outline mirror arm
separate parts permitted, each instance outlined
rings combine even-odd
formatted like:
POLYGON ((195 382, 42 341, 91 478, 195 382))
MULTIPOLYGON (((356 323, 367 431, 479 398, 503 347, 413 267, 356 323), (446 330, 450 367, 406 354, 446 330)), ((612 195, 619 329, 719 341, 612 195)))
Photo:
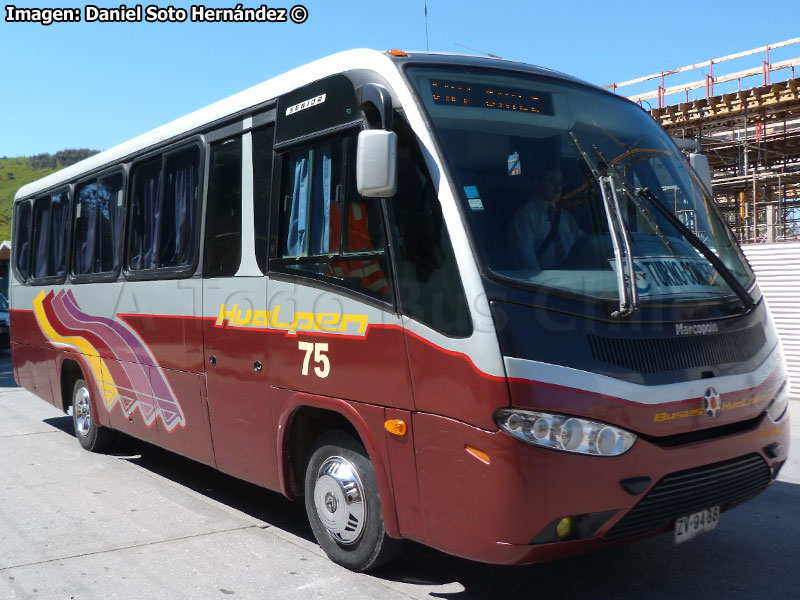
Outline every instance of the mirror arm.
POLYGON ((379 128, 391 132, 393 124, 392 119, 393 104, 391 96, 386 88, 380 84, 372 83, 368 83, 359 87, 357 91, 357 100, 360 108, 364 113, 371 128, 379 128), (376 116, 380 119, 380 125, 373 121, 377 121, 376 116))

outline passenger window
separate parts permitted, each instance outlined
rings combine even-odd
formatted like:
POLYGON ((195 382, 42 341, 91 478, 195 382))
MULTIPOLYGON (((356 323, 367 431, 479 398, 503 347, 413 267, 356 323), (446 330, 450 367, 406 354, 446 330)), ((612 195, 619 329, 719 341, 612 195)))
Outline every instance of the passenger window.
POLYGON ((16 207, 15 228, 14 238, 15 254, 14 263, 18 279, 23 282, 27 280, 29 273, 30 246, 31 230, 31 204, 27 201, 19 203, 16 207))
POLYGON ((211 147, 209 183, 206 212, 205 261, 204 273, 206 277, 229 277, 235 275, 239 267, 241 256, 242 224, 242 138, 238 136, 215 144, 211 147))
POLYGON ((194 259, 198 227, 197 218, 199 175, 199 150, 195 145, 158 159, 135 167, 133 174, 131 212, 130 256, 129 264, 131 271, 186 267, 191 265, 194 259))
POLYGON ((436 192, 412 130, 398 118, 398 191, 396 197, 388 202, 390 227, 395 239, 394 247, 401 308, 405 314, 449 336, 464 337, 471 335, 473 328, 453 249, 436 192))
POLYGON ((34 203, 34 235, 33 278, 40 279, 64 276, 66 269, 66 246, 69 217, 69 195, 65 190, 54 194, 36 199, 34 203))
POLYGON ((253 186, 255 249, 256 260, 262 273, 266 273, 269 241, 269 209, 271 198, 273 156, 274 124, 252 131, 253 157, 253 186))
POLYGON ((339 140, 288 153, 283 160, 281 220, 279 255, 276 268, 290 272, 299 272, 338 284, 385 301, 390 301, 389 268, 386 254, 380 201, 360 199, 355 190, 353 169, 355 149, 355 137, 345 141, 339 140))
POLYGON ((194 147, 187 150, 168 155, 165 161, 163 216, 161 224, 159 244, 159 267, 177 267, 189 265, 192 261, 197 229, 197 204, 199 150, 194 147))
POLYGON ((122 188, 123 177, 121 173, 117 173, 83 184, 77 188, 73 246, 73 274, 81 275, 117 273, 120 263, 119 259, 124 207, 122 188))
MULTIPOLYGON (((385 246, 380 205, 378 201, 361 200, 357 198, 355 189, 350 189, 347 204, 347 220, 345 232, 346 240, 346 253, 368 252, 384 249, 385 246)), ((339 221, 338 209, 333 215, 332 219, 339 221)))
POLYGON ((155 255, 156 241, 160 218, 159 205, 159 193, 161 173, 161 160, 138 166, 134 171, 131 215, 130 266, 131 270, 141 270, 155 268, 157 264, 155 255))

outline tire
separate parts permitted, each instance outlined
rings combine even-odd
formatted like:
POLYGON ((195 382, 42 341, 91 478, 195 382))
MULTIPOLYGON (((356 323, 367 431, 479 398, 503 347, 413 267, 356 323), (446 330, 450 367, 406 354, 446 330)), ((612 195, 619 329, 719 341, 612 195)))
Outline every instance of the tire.
POLYGON ((366 571, 384 565, 396 556, 402 546, 402 542, 389 537, 385 531, 375 474, 365 449, 361 443, 348 434, 338 431, 332 431, 324 434, 314 443, 305 473, 305 508, 314 534, 319 544, 332 561, 353 571, 366 571))
POLYGON ((88 451, 99 452, 108 448, 114 441, 114 431, 96 424, 92 412, 89 387, 85 380, 81 378, 76 381, 73 387, 72 398, 72 409, 75 434, 81 446, 88 451))

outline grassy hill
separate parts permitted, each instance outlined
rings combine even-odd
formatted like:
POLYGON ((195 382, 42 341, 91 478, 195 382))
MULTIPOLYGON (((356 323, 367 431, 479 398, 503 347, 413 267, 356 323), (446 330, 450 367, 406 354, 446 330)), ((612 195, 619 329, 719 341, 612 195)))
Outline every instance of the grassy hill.
POLYGON ((97 151, 82 149, 80 150, 64 150, 53 155, 43 154, 31 157, 10 158, 6 157, 0 158, 0 240, 7 240, 11 238, 11 220, 14 196, 17 190, 24 185, 41 178, 92 155, 97 153, 97 151))

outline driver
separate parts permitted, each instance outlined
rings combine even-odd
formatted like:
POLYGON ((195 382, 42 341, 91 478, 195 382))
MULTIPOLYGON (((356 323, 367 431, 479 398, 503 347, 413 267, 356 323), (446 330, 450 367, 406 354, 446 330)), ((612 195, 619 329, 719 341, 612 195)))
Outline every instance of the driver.
POLYGON ((545 165, 535 174, 532 187, 532 198, 518 209, 513 216, 509 229, 510 246, 513 253, 513 261, 516 268, 537 271, 555 268, 568 257, 582 233, 575 219, 569 211, 558 206, 564 179, 559 168, 545 165))

